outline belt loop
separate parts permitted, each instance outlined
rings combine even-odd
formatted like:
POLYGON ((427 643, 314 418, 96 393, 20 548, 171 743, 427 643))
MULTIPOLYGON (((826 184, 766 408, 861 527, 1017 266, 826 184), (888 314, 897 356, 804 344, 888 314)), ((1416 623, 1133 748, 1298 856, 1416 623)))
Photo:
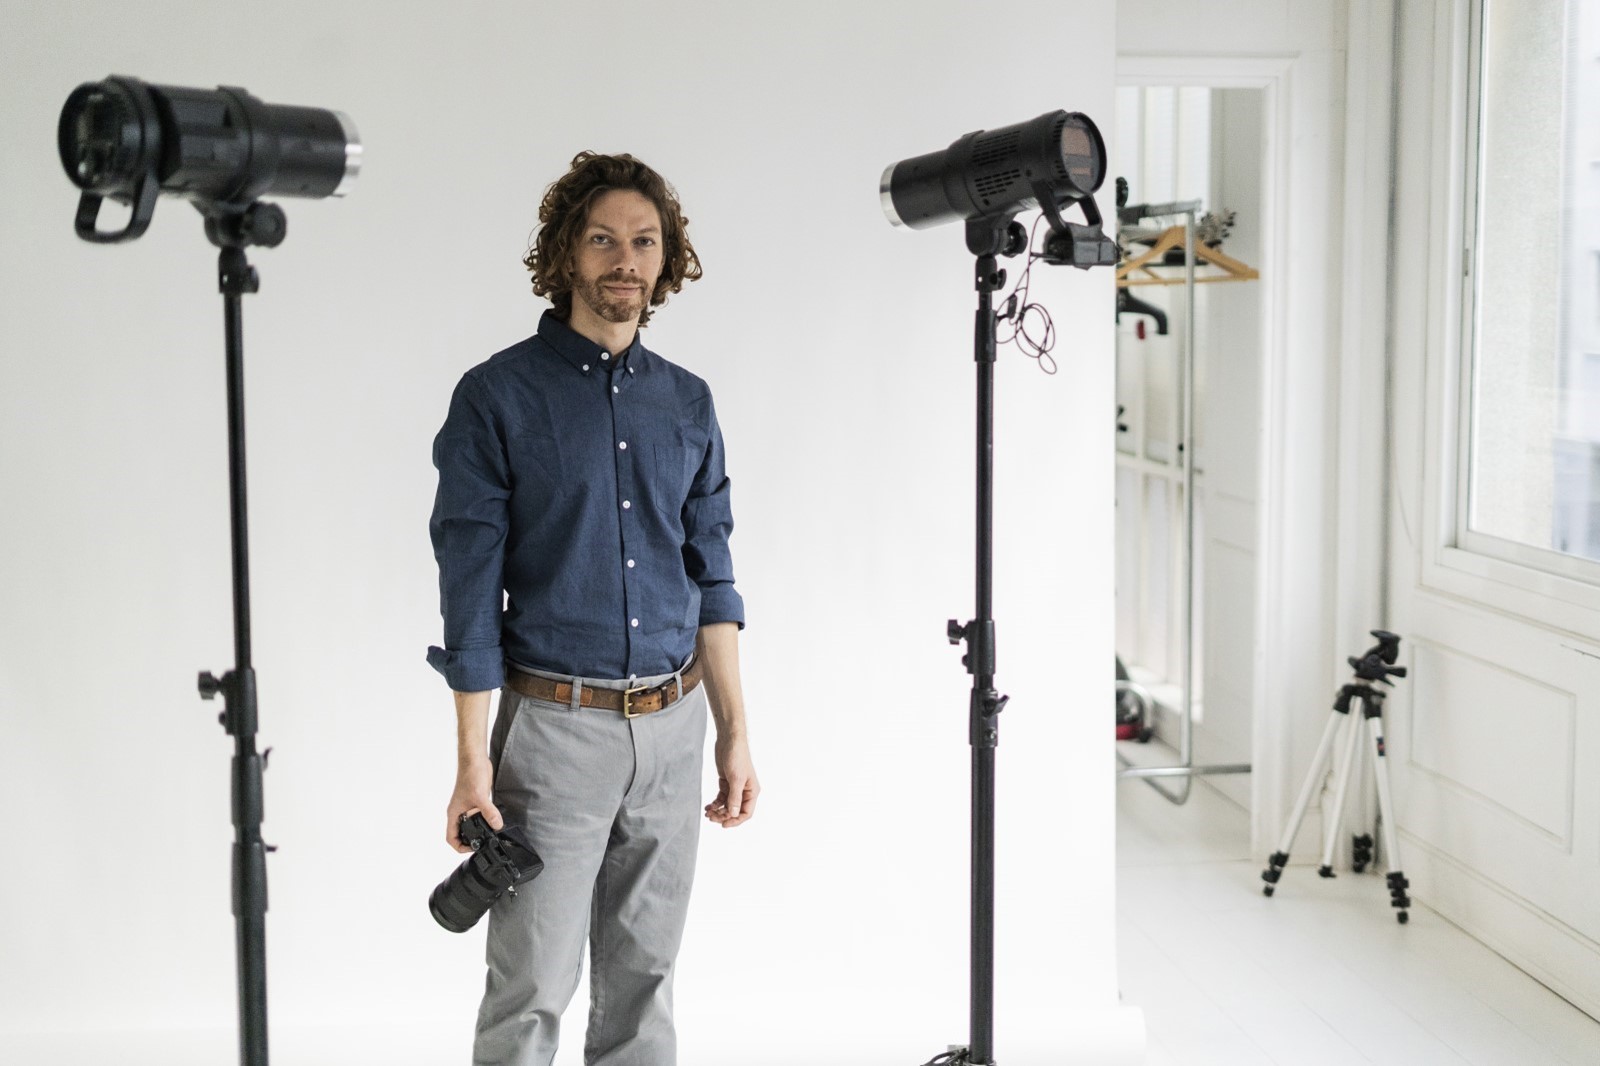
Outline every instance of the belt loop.
POLYGON ((572 677, 571 694, 569 702, 569 709, 574 712, 578 711, 581 706, 581 698, 583 686, 583 680, 579 677, 572 677))

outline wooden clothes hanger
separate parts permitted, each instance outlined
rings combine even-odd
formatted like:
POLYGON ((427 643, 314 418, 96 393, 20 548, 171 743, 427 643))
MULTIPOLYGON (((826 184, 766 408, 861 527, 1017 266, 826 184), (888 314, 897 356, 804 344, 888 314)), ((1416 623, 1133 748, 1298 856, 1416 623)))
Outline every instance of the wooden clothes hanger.
MULTIPOLYGON (((1152 244, 1148 250, 1120 265, 1116 272, 1116 283, 1119 288, 1144 285, 1181 285, 1185 283, 1185 277, 1164 277, 1155 272, 1155 267, 1170 265, 1162 262, 1167 252, 1175 248, 1181 250, 1185 242, 1185 226, 1172 226, 1165 230, 1152 244)), ((1254 280, 1259 278, 1259 272, 1254 268, 1202 243, 1197 241, 1194 247, 1196 266, 1205 263, 1220 269, 1221 273, 1196 274, 1195 283, 1254 280)))

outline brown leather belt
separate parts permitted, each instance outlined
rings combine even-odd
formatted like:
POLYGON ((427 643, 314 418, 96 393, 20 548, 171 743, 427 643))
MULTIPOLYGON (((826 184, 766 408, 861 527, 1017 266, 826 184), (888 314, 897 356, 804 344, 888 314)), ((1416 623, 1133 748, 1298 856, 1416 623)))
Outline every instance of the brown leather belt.
MULTIPOLYGON (((657 712, 678 701, 691 692, 700 684, 703 675, 701 659, 696 658, 681 675, 681 691, 673 677, 657 685, 623 689, 583 686, 579 694, 579 706, 621 711, 627 719, 657 712)), ((571 705, 573 685, 522 672, 508 666, 506 672, 506 686, 527 697, 571 705)))

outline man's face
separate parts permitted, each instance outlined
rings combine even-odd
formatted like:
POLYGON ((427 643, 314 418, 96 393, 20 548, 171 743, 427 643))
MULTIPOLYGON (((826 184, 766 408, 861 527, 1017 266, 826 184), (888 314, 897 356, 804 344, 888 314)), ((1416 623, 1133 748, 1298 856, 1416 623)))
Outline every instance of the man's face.
POLYGON ((580 307, 610 323, 636 322, 644 310, 664 265, 660 216, 653 202, 634 190, 610 190, 599 195, 591 204, 588 218, 573 253, 573 274, 574 314, 582 314, 580 307))

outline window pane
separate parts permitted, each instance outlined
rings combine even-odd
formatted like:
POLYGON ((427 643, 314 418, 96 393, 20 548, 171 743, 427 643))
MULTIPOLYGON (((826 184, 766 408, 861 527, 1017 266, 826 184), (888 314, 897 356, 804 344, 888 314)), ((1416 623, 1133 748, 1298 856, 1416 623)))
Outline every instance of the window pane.
POLYGON ((1539 548, 1600 560, 1600 212, 1597 74, 1596 15, 1600 0, 1485 0, 1481 48, 1468 524, 1472 531, 1539 548))

